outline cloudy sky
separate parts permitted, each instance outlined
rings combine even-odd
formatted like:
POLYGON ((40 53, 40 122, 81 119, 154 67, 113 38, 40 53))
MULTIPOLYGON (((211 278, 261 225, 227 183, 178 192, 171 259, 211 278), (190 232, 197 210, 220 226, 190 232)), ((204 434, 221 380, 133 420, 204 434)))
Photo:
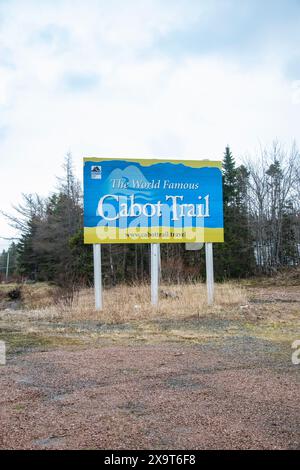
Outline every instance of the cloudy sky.
MULTIPOLYGON (((11 205, 20 201, 21 192, 47 194, 55 185, 55 175, 59 175, 64 155, 71 150, 77 173, 81 178, 82 156, 168 157, 196 159, 200 158, 221 159, 225 145, 229 144, 237 158, 254 151, 260 145, 266 145, 276 138, 288 146, 294 138, 300 144, 300 0, 43 0, 0 0, 0 156, 1 160, 0 209, 8 211, 11 205)), ((14 234, 0 215, 0 237, 14 234)))

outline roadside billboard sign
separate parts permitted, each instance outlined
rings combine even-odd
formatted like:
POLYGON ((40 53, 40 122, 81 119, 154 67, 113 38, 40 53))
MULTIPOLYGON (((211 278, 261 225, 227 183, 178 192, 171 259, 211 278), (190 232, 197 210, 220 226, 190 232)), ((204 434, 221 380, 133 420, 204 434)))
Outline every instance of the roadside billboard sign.
POLYGON ((223 242, 223 208, 221 162, 206 160, 193 161, 181 160, 173 160, 93 158, 84 158, 84 242, 89 244, 104 243, 166 243, 223 242))

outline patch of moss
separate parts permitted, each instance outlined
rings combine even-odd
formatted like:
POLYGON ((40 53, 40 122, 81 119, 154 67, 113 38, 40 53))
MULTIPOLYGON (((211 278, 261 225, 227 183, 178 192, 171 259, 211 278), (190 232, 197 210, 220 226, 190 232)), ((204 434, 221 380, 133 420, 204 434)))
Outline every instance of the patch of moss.
POLYGON ((81 340, 77 338, 62 336, 58 336, 46 335, 38 333, 29 333, 13 330, 9 330, 2 329, 0 332, 0 339, 6 342, 7 351, 14 353, 26 352, 27 350, 38 349, 44 349, 56 347, 61 346, 66 346, 79 345, 83 344, 81 340))
POLYGON ((21 404, 17 404, 14 406, 14 410, 18 412, 20 412, 24 410, 25 406, 21 404))

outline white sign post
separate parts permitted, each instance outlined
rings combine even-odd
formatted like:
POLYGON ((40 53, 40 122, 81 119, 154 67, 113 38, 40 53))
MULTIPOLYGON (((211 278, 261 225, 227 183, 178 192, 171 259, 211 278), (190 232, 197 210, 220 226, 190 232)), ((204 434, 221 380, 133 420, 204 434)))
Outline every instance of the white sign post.
POLYGON ((212 243, 205 243, 206 266, 206 273, 207 295, 207 299, 208 305, 212 305, 214 300, 214 278, 213 257, 213 247, 212 243))
POLYGON ((158 244, 158 270, 159 272, 158 277, 158 281, 160 285, 161 277, 161 246, 162 245, 158 244))
POLYGON ((94 268, 94 279, 95 301, 95 309, 98 311, 102 310, 102 283, 101 250, 101 244, 93 244, 93 248, 94 268))
POLYGON ((155 243, 151 243, 151 304, 155 306, 159 305, 158 304, 158 298, 159 278, 159 268, 160 248, 159 244, 155 243))

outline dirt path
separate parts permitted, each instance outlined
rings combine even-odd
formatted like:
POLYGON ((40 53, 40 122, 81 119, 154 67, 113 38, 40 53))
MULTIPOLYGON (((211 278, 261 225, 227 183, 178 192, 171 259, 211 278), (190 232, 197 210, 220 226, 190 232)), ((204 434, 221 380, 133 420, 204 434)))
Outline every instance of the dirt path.
POLYGON ((130 449, 203 449, 224 448, 245 449, 250 448, 267 449, 300 448, 299 383, 300 367, 292 365, 290 358, 290 349, 260 339, 233 337, 218 346, 213 342, 200 345, 180 345, 172 344, 131 347, 117 346, 71 350, 62 349, 11 356, 7 367, 0 369, 1 404, 0 417, 1 422, 0 447, 16 449, 97 449, 101 448, 130 449))

